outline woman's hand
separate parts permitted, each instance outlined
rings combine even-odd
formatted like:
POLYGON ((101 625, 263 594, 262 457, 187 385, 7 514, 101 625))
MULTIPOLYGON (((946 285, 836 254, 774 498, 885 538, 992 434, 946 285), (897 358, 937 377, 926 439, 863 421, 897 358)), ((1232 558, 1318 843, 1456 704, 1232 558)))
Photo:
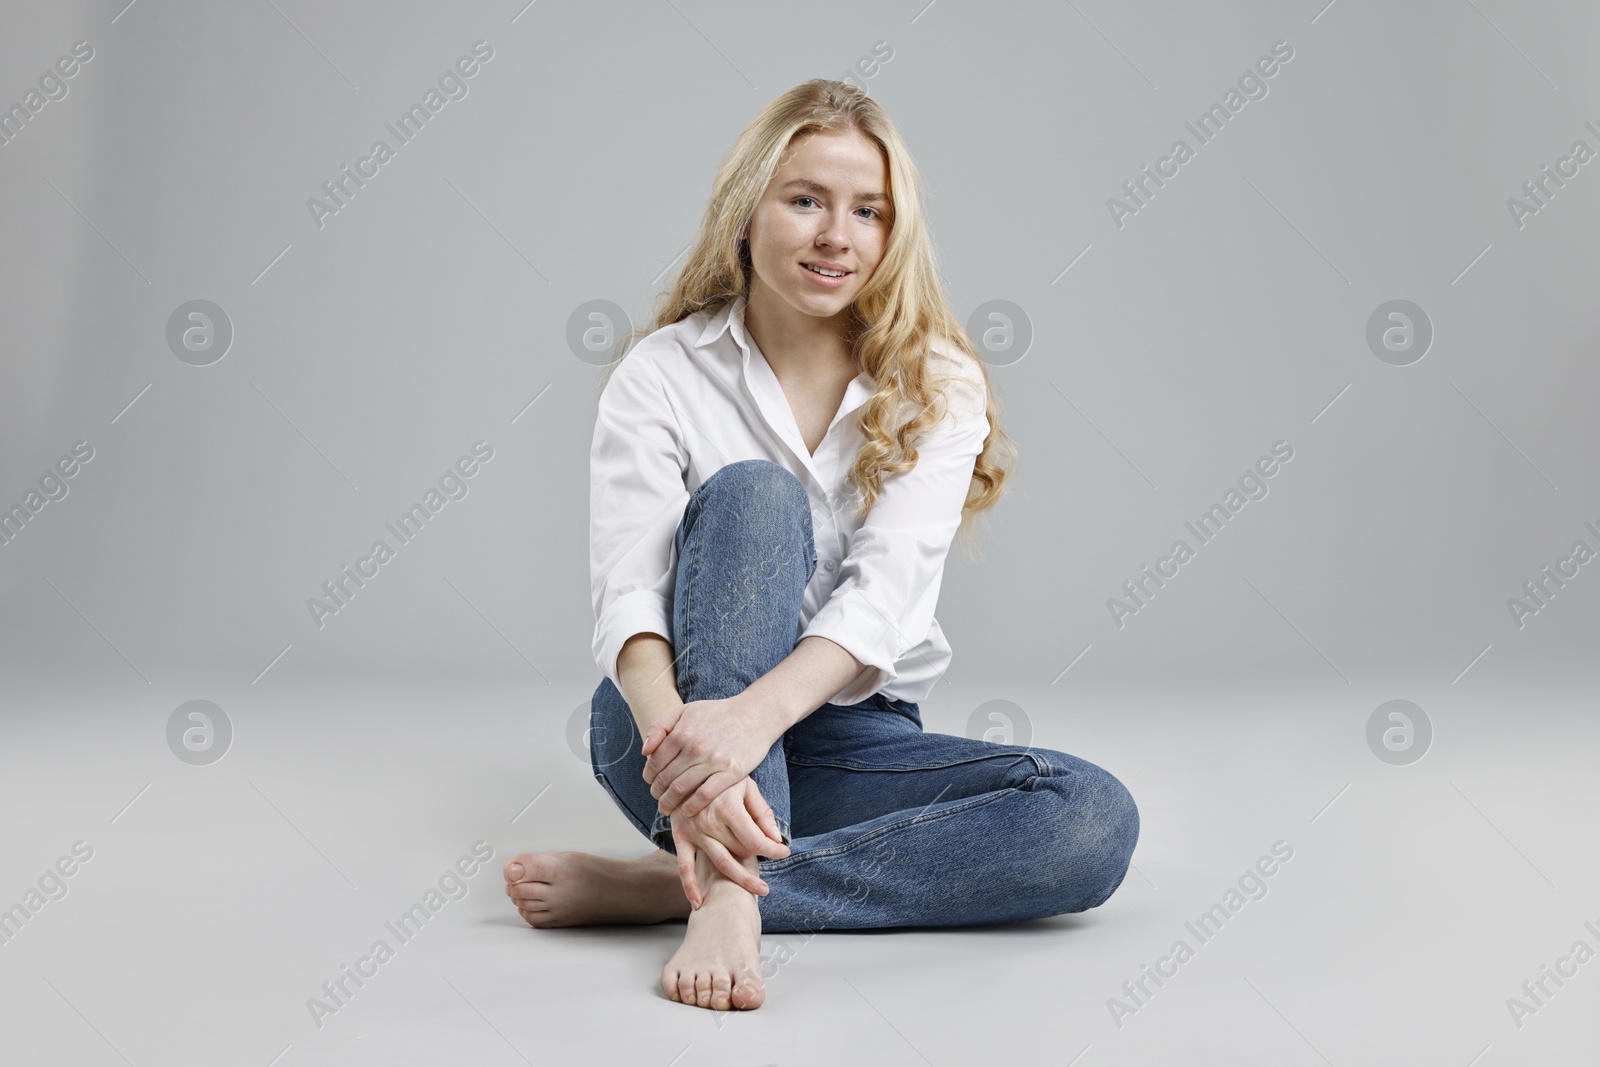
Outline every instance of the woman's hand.
POLYGON ((686 816, 679 812, 671 815, 670 820, 676 851, 678 872, 687 898, 697 910, 703 901, 695 872, 695 854, 703 851, 719 872, 754 895, 765 895, 770 887, 742 862, 752 855, 783 859, 791 853, 789 847, 783 843, 774 813, 761 794, 754 780, 746 776, 720 794, 696 816, 686 816))
POLYGON ((653 721, 643 740, 640 752, 647 757, 643 774, 663 814, 695 816, 716 797, 758 767, 780 735, 770 717, 736 698, 685 702, 653 721))

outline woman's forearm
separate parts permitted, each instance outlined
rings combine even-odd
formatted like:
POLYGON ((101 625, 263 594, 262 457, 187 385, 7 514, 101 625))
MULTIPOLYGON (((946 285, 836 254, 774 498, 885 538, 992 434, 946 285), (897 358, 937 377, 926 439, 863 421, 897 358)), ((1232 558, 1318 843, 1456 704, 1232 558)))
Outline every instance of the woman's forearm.
POLYGON ((767 724, 766 730, 774 741, 790 728, 813 712, 866 668, 853 654, 831 640, 820 636, 809 636, 801 639, 791 654, 749 686, 738 698, 749 705, 767 724))
POLYGON ((642 632, 628 637, 619 653, 617 664, 621 692, 638 726, 641 738, 647 733, 652 722, 663 714, 683 704, 676 685, 676 674, 673 648, 665 638, 655 633, 642 632))
MULTIPOLYGON (((865 668, 863 664, 844 648, 823 637, 807 637, 783 660, 745 690, 737 699, 749 706, 761 722, 760 728, 775 742, 788 729, 814 711, 865 668)), ((652 724, 660 716, 685 704, 677 691, 674 653, 669 641, 657 634, 642 631, 626 640, 617 658, 620 688, 643 738, 652 724)))

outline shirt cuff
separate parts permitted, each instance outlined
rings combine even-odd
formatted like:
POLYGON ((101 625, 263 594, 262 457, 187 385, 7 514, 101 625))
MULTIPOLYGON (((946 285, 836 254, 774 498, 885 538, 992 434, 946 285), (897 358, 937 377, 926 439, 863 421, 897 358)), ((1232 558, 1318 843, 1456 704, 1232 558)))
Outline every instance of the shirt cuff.
POLYGON ((651 589, 639 589, 619 597, 604 610, 596 625, 592 649, 597 665, 604 675, 621 691, 617 662, 621 648, 630 637, 639 633, 656 633, 672 643, 671 604, 651 589))
POLYGON ((823 637, 839 645, 864 664, 864 669, 827 702, 838 706, 847 706, 862 702, 897 678, 896 665, 908 644, 883 611, 870 601, 860 589, 850 588, 832 596, 801 631, 800 639, 810 636, 823 637))

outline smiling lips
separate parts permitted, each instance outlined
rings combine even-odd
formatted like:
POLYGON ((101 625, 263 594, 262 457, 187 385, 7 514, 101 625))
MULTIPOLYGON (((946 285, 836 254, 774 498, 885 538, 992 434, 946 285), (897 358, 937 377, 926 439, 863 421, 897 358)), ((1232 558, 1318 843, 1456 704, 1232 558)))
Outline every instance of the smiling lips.
POLYGON ((836 264, 825 262, 803 263, 802 266, 812 277, 817 279, 824 284, 843 282, 852 272, 836 264))

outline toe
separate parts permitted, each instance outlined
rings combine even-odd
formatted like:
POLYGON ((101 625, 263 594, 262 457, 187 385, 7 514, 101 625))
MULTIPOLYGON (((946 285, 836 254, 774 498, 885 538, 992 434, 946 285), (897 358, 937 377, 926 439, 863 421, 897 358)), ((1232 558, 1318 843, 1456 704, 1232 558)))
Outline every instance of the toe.
POLYGON ((685 1004, 692 1005, 698 1004, 694 987, 694 972, 680 972, 677 977, 678 999, 685 1004))
POLYGON ((713 978, 712 987, 711 1006, 714 1010, 723 1011, 730 1010, 732 1005, 731 994, 732 981, 730 974, 719 972, 713 978))
POLYGON ((508 861, 503 869, 503 875, 507 883, 514 883, 524 880, 532 870, 534 854, 525 852, 517 855, 508 861))
POLYGON ((759 980, 745 975, 731 993, 731 1002, 733 1007, 745 1010, 759 1008, 764 1001, 764 988, 759 980))
POLYGON ((678 992, 678 973, 669 967, 663 971, 660 984, 664 994, 668 999, 676 1001, 680 999, 678 992))
POLYGON ((696 1003, 702 1007, 711 1007, 712 991, 713 978, 711 972, 705 971, 698 971, 695 977, 695 983, 696 1003))

